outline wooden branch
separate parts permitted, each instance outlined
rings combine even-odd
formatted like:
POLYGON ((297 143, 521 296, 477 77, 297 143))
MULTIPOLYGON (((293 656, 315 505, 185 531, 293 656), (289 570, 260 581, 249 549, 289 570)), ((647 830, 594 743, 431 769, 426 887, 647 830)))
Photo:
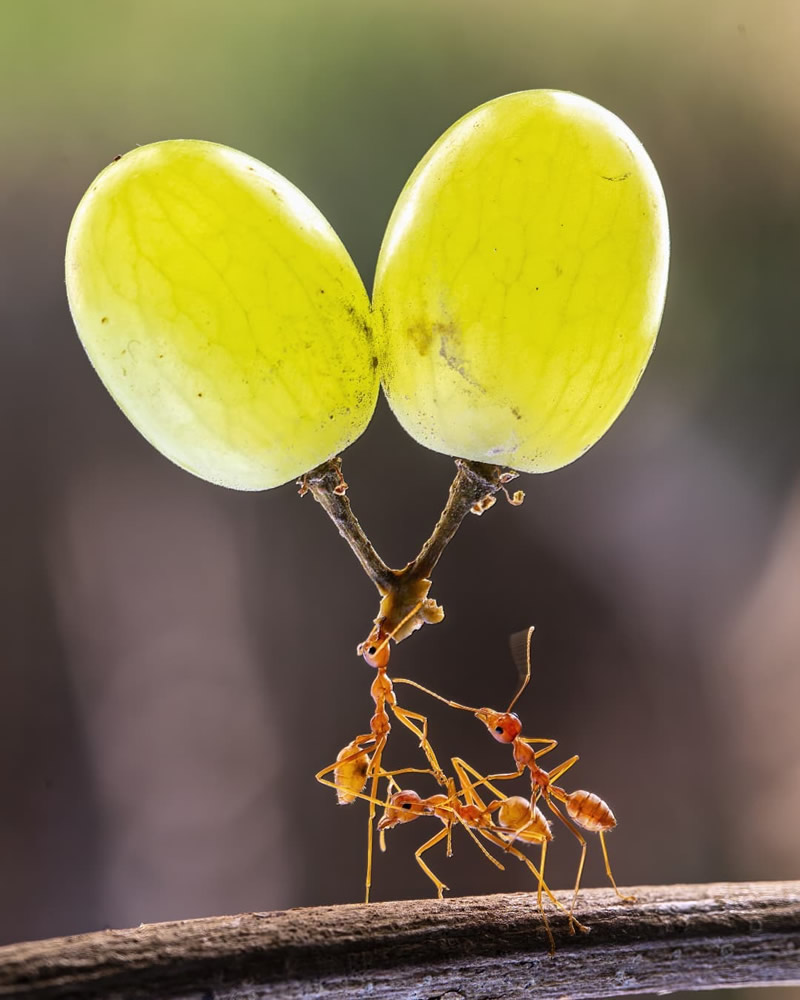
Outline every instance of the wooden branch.
POLYGON ((520 894, 301 909, 176 922, 0 947, 0 997, 138 1000, 248 1000, 256 998, 402 998, 456 1000, 569 997, 575 998, 751 985, 800 984, 800 882, 773 883, 688 885, 633 888, 638 903, 625 906, 608 890, 586 890, 578 914, 592 933, 570 937, 563 917, 552 916, 558 951, 551 958, 533 896, 520 894))

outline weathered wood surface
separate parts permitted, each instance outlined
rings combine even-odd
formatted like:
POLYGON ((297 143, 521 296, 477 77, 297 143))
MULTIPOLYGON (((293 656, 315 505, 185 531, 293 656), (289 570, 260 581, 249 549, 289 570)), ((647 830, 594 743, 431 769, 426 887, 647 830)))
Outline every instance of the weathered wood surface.
POLYGON ((633 888, 637 904, 620 904, 609 890, 586 890, 578 914, 592 933, 571 937, 562 916, 552 916, 558 952, 551 958, 533 897, 523 894, 311 908, 164 923, 0 947, 0 997, 141 1000, 248 1000, 255 998, 350 1000, 357 997, 456 1000, 569 997, 574 998, 750 985, 800 984, 800 882, 689 885, 633 888))

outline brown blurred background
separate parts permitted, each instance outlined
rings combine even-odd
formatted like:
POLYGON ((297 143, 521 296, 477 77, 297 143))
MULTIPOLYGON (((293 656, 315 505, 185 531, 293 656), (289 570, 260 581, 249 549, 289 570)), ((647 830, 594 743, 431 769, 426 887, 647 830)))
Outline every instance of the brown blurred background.
MULTIPOLYGON (((143 441, 100 386, 73 331, 63 288, 63 248, 71 213, 95 174, 119 152, 165 137, 207 138, 243 149, 285 174, 317 204, 349 247, 369 288, 383 229, 405 179, 432 141, 463 112, 501 93, 540 86, 574 90, 610 107, 632 127, 653 157, 667 194, 673 237, 671 280, 659 345, 633 401, 606 437, 574 466, 523 480, 527 503, 469 519, 438 567, 433 593, 448 615, 397 649, 394 669, 465 702, 505 706, 518 680, 507 653, 507 633, 536 623, 534 685, 518 707, 531 732, 560 739, 564 756, 581 754, 572 783, 606 797, 620 821, 609 847, 620 884, 797 877, 800 858, 800 673, 800 330, 800 5, 791 0, 507 1, 237 0, 140 0, 135 4, 33 0, 0 4, 0 683, 0 941, 11 941, 182 917, 359 900, 363 890, 365 808, 339 808, 312 776, 369 722, 371 670, 354 655, 377 609, 376 594, 321 509, 290 486, 255 495, 208 486, 171 465, 143 441)), ((453 463, 408 439, 382 401, 368 431, 343 457, 353 505, 384 559, 401 566, 427 537, 445 498, 453 463)), ((405 704, 429 712, 436 748, 491 771, 506 768, 508 757, 475 720, 404 692, 405 704)), ((393 833, 375 871, 375 899, 429 895, 431 886, 415 866, 412 850, 435 830, 421 823, 393 833)), ((499 874, 463 835, 450 862, 434 853, 430 861, 457 894, 528 887, 521 865, 499 874)), ((551 851, 551 882, 571 884, 578 851, 565 833, 551 851)), ((389 762, 411 763, 417 750, 397 733, 389 762)), ((596 840, 586 884, 604 884, 596 840)))

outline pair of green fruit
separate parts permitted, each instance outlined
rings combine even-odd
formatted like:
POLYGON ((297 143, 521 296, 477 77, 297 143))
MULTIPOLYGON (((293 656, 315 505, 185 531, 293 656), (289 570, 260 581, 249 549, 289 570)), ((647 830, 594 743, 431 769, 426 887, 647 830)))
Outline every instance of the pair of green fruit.
POLYGON ((380 382, 400 423, 418 442, 439 452, 531 472, 546 472, 575 460, 607 430, 631 396, 654 346, 666 290, 669 245, 666 206, 658 176, 643 146, 623 122, 593 102, 569 93, 541 90, 505 95, 472 111, 450 128, 425 155, 402 191, 387 227, 377 265, 372 306, 352 260, 329 224, 301 192, 269 167, 234 149, 201 141, 166 141, 138 148, 109 165, 92 184, 76 211, 68 238, 66 264, 68 297, 76 327, 97 373, 133 424, 165 456, 204 479, 237 489, 268 489, 295 478, 347 447, 363 432, 374 410, 380 382))

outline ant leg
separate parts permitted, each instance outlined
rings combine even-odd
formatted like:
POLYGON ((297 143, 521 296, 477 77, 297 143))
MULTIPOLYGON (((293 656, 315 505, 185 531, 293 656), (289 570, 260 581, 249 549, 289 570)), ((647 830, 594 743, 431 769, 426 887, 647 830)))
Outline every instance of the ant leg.
POLYGON ((576 879, 573 897, 570 906, 569 916, 570 922, 570 931, 574 934, 574 925, 575 921, 574 914, 574 909, 578 898, 580 883, 584 866, 587 849, 587 844, 584 838, 581 838, 582 842, 581 847, 581 854, 576 879))
MULTIPOLYGON (((463 767, 470 767, 459 758, 453 758, 452 762, 456 770, 465 797, 465 801, 476 806, 484 811, 486 807, 474 791, 473 787, 465 773, 463 767)), ((501 870, 505 870, 504 866, 498 860, 493 857, 481 843, 471 828, 458 813, 454 811, 454 816, 461 824, 481 851, 493 864, 501 870)), ((458 794, 455 788, 455 781, 450 777, 447 781, 448 790, 451 800, 458 802, 458 794)), ((452 822, 448 826, 448 844, 447 857, 452 856, 451 836, 452 822)))
MULTIPOLYGON (((325 775, 329 774, 358 759, 361 755, 369 752, 362 744, 369 741, 376 742, 372 733, 359 736, 350 743, 345 749, 353 748, 351 752, 342 757, 337 757, 336 761, 322 769, 315 775, 317 781, 336 790, 338 795, 345 795, 344 800, 340 799, 340 804, 346 804, 353 799, 348 796, 358 796, 351 788, 326 779, 325 775)), ((366 783, 368 773, 368 766, 364 774, 364 779, 360 791, 366 783)))
MULTIPOLYGON (((499 835, 494 831, 486 829, 481 829, 480 832, 485 838, 508 853, 512 854, 526 865, 538 882, 540 878, 540 871, 532 861, 521 851, 512 845, 508 843, 499 835)), ((554 906, 566 913, 567 909, 553 894, 544 879, 544 872, 542 868, 541 876, 542 880, 542 889, 554 906)))
POLYGON ((480 779, 478 783, 484 780, 483 776, 462 759, 458 757, 452 757, 451 762, 458 778, 462 793, 466 804, 475 806, 483 811, 486 811, 486 806, 478 794, 475 789, 475 783, 470 780, 470 776, 480 779))
POLYGON ((427 717, 419 713, 414 713, 395 704, 391 706, 393 712, 398 719, 404 725, 419 738, 421 748, 427 740, 427 734, 428 722, 427 717), (414 719, 421 723, 421 729, 409 720, 414 719))
MULTIPOLYGON (((394 772, 383 772, 387 779, 387 802, 384 807, 388 806, 388 797, 395 792, 400 792, 401 789, 394 776, 394 772)), ((379 846, 382 853, 386 852, 386 832, 383 828, 379 833, 379 846)))
POLYGON ((558 746, 558 741, 551 739, 530 738, 518 737, 519 741, 528 745, 539 744, 545 745, 540 749, 535 751, 534 756, 535 760, 549 753, 558 746))
POLYGON ((546 856, 547 841, 542 841, 539 870, 537 892, 537 903, 541 911, 543 908, 542 897, 542 893, 544 882, 544 871, 546 856))
MULTIPOLYGON (((448 801, 458 804, 458 792, 456 791, 455 780, 452 778, 446 778, 446 787, 448 795, 448 801)), ((447 858, 452 857, 452 836, 453 822, 451 821, 448 825, 447 850, 447 858)), ((454 816, 461 821, 461 817, 454 811, 454 816)), ((465 829, 469 828, 464 823, 465 829)))
POLYGON ((436 885, 438 898, 442 899, 444 890, 448 888, 432 871, 422 859, 421 855, 434 846, 448 835, 449 824, 434 836, 424 843, 415 853, 415 857, 419 865, 432 882, 436 885))
MULTIPOLYGON (((504 865, 492 855, 480 841, 472 829, 458 816, 461 823, 474 842, 484 855, 501 871, 505 870, 504 865)), ((480 832, 488 839, 495 844, 496 842, 492 837, 487 835, 487 831, 481 829, 480 832)), ((501 846, 499 842, 497 846, 501 846)))
POLYGON ((606 873, 616 894, 624 903, 636 903, 636 897, 623 895, 618 888, 612 874, 608 857, 607 849, 605 841, 604 830, 598 832, 603 853, 605 865, 606 873))
POLYGON ((547 845, 547 841, 543 840, 541 845, 540 870, 537 891, 537 904, 542 917, 549 940, 551 956, 555 954, 555 944, 551 929, 544 908, 542 898, 542 892, 544 884, 544 875, 547 845))
MULTIPOLYGON (((389 790, 391 793, 403 791, 395 779, 395 775, 409 773, 432 774, 433 772, 429 769, 407 768, 388 771, 381 769, 381 776, 386 777, 389 790)), ((376 804, 387 805, 387 802, 378 801, 376 804)), ((367 796, 361 796, 367 799, 367 796)))
POLYGON ((392 682, 395 684, 403 684, 411 686, 421 691, 451 707, 475 713, 478 709, 474 707, 466 706, 452 700, 447 699, 428 688, 411 679, 395 677, 392 682))
POLYGON ((557 780, 579 760, 579 755, 575 755, 558 766, 549 773, 549 780, 551 784, 557 780))
MULTIPOLYGON (((361 753, 365 752, 365 748, 360 744, 370 741, 375 742, 375 737, 371 733, 356 737, 345 749, 352 748, 352 752, 343 757, 339 758, 332 764, 319 771, 315 776, 317 780, 334 770, 342 764, 350 761, 358 757, 361 753)), ((321 782, 327 784, 333 784, 329 782, 321 782)))
MULTIPOLYGON (((495 786, 461 758, 452 758, 452 762, 460 781, 465 802, 479 808, 485 813, 491 814, 502 806, 507 799, 495 786), (477 794, 474 787, 478 784, 483 784, 498 797, 487 806, 477 794), (479 780, 475 783, 471 782, 466 771, 479 780)), ((522 828, 510 830, 510 838, 500 837, 506 850, 520 836, 537 823, 535 801, 531 799, 531 815, 529 820, 522 828)))
POLYGON ((459 777, 463 791, 467 800, 483 809, 487 808, 474 790, 479 785, 483 785, 499 798, 503 800, 507 797, 490 783, 494 780, 510 779, 520 776, 525 770, 512 774, 492 775, 487 777, 482 775, 461 758, 455 757, 450 759, 459 777), (465 772, 467 772, 477 779, 474 783, 470 781, 465 772))
MULTIPOLYGON (((431 768, 423 768, 407 767, 390 771, 382 770, 381 774, 385 777, 390 778, 396 775, 407 774, 411 773, 416 774, 424 774, 436 776, 431 768)), ((396 790, 401 790, 395 781, 392 783, 396 786, 396 790)))
POLYGON ((379 739, 371 760, 369 771, 372 775, 371 795, 368 822, 367 855, 367 866, 365 884, 365 903, 369 903, 371 885, 374 831, 374 823, 376 807, 378 784, 381 773, 381 764, 382 754, 386 744, 386 735, 379 739))
MULTIPOLYGON (((362 792, 353 792, 352 795, 356 798, 371 803, 375 806, 379 806, 385 809, 390 803, 385 799, 373 798, 372 796, 362 792)), ((331 787, 339 787, 330 782, 323 780, 320 782, 331 787)), ((384 776, 383 771, 380 776, 384 776)))
POLYGON ((442 785, 446 785, 446 779, 427 735, 428 723, 427 717, 393 705, 392 710, 398 720, 419 738, 420 744, 428 760, 437 782, 442 785), (422 726, 421 730, 410 720, 416 719, 422 726))
POLYGON ((566 816, 562 813, 549 794, 545 792, 545 800, 552 811, 578 840, 581 846, 581 853, 572 900, 569 910, 570 933, 574 933, 576 928, 584 932, 588 930, 574 916, 574 909, 578 899, 579 889, 587 851, 587 842, 575 824, 566 816))
POLYGON ((555 953, 555 943, 546 912, 543 904, 542 895, 543 891, 556 907, 566 913, 566 908, 554 895, 544 880, 544 869, 546 854, 546 841, 542 842, 541 858, 539 870, 535 865, 525 854, 511 845, 504 842, 501 838, 490 831, 481 830, 482 835, 491 842, 496 844, 516 857, 525 864, 537 880, 537 904, 548 938, 551 956, 555 953))
MULTIPOLYGON (((555 950, 554 940, 541 899, 543 887, 549 897, 558 908, 565 909, 561 903, 555 898, 544 882, 544 864, 546 849, 546 841, 542 841, 542 859, 539 871, 527 856, 495 832, 480 828, 481 834, 488 840, 516 857, 527 865, 536 878, 538 887, 537 896, 538 904, 549 940, 552 955, 555 950)), ((467 772, 485 783, 496 795, 501 794, 472 767, 460 758, 452 758, 452 762, 460 781, 466 802, 490 813, 501 806, 505 798, 502 796, 487 807, 477 794, 467 772)), ((483 852, 499 867, 503 868, 482 846, 470 829, 466 828, 483 852)))
POLYGON ((517 771, 497 774, 492 774, 486 777, 481 783, 485 784, 490 781, 509 780, 522 776, 525 772, 526 768, 521 766, 517 771))

